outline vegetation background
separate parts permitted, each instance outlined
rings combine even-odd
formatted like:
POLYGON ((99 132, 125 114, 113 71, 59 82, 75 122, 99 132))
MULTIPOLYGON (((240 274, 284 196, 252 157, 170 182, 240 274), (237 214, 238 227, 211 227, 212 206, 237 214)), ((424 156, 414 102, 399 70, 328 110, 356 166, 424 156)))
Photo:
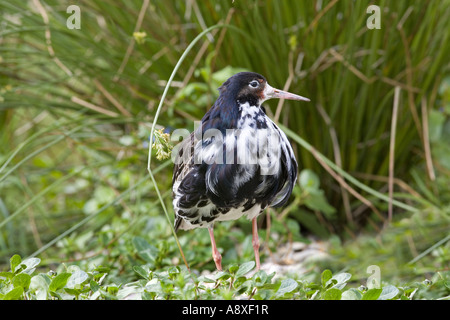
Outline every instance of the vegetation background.
POLYGON ((69 29, 74 13, 67 10, 72 1, 41 0, 15 1, 0 0, 0 272, 0 299, 103 299, 144 298, 148 299, 235 298, 240 295, 258 299, 448 299, 450 295, 450 189, 450 31, 450 1, 335 0, 325 1, 265 1, 259 0, 187 1, 78 1, 81 29, 69 29), (260 217, 263 260, 286 265, 301 264, 301 272, 247 274, 254 266, 249 223, 245 220, 217 225, 216 236, 227 271, 201 275, 202 270, 214 270, 207 231, 197 230, 173 235, 171 227, 171 161, 167 157, 174 142, 164 140, 175 127, 193 129, 193 120, 199 120, 218 95, 217 87, 233 73, 248 69, 265 75, 272 85, 311 98, 311 103, 298 106, 286 101, 269 101, 265 107, 293 141, 301 173, 289 206, 260 217), (161 112, 157 121, 150 173, 155 177, 156 186, 146 170, 150 133, 157 110, 161 112), (305 261, 292 261, 292 253, 319 245, 322 259, 315 255, 305 261), (380 7, 381 29, 368 29, 367 21, 373 13, 366 10, 372 3, 380 7), (371 264, 379 267, 382 282, 375 286, 367 281, 371 264), (187 53, 171 83, 167 82, 182 54, 187 53), (190 52, 186 51, 190 43, 210 26, 217 26, 200 37, 190 52), (182 247, 191 272, 184 265, 177 243, 182 247), (169 88, 164 103, 158 108, 165 87, 169 88), (291 253, 277 259, 275 254, 286 249, 291 253))

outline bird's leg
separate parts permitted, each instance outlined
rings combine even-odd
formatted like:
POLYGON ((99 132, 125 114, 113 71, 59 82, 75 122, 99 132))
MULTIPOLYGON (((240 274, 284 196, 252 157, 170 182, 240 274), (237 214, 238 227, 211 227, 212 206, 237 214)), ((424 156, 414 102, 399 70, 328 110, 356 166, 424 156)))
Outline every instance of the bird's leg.
POLYGON ((222 271, 222 268, 221 263, 222 257, 217 248, 216 245, 213 232, 213 227, 212 225, 208 227, 208 229, 211 241, 212 247, 212 255, 216 266, 219 271, 222 271))
POLYGON ((260 264, 259 251, 260 244, 258 235, 257 224, 257 219, 256 217, 252 219, 252 243, 254 251, 256 266, 256 268, 257 272, 260 268, 260 264))

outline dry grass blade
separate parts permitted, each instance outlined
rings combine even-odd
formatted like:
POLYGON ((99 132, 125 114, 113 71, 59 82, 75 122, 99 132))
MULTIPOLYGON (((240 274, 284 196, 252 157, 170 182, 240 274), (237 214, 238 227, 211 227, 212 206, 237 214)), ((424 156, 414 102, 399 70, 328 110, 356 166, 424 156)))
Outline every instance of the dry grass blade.
POLYGON ((101 83, 96 79, 94 79, 94 83, 99 90, 120 112, 125 116, 131 117, 132 115, 128 110, 123 107, 111 93, 107 91, 101 83))
POLYGON ((45 24, 46 25, 45 34, 47 49, 49 53, 56 65, 64 71, 68 76, 72 76, 73 74, 70 70, 70 69, 65 66, 55 54, 55 53, 54 49, 52 45, 51 34, 49 26, 49 19, 47 13, 45 9, 42 5, 39 0, 33 0, 33 3, 40 13, 45 24))
POLYGON ((95 105, 91 103, 81 99, 75 96, 71 96, 71 101, 80 105, 87 108, 102 114, 112 117, 117 117, 120 115, 119 114, 114 112, 95 105))
POLYGON ((423 130, 424 148, 426 165, 428 174, 431 181, 435 181, 436 177, 433 165, 432 157, 431 156, 430 141, 429 137, 428 118, 428 114, 426 98, 424 97, 423 97, 421 105, 422 118, 423 126, 423 130))
POLYGON ((388 218, 387 223, 390 223, 392 221, 393 211, 393 206, 392 201, 393 197, 394 175, 394 170, 395 148, 395 143, 397 124, 398 110, 399 106, 400 92, 400 87, 395 87, 394 99, 392 117, 391 130, 390 137, 389 160, 389 173, 388 192, 390 201, 388 203, 388 218))

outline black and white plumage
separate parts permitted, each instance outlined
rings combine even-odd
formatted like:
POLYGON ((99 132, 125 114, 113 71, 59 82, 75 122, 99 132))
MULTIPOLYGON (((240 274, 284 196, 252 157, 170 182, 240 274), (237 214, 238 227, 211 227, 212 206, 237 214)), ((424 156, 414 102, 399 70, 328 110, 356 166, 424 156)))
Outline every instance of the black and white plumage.
POLYGON ((286 136, 266 114, 262 102, 272 98, 310 101, 303 97, 272 88, 263 76, 250 72, 240 72, 229 78, 219 89, 220 95, 212 107, 201 120, 201 125, 178 145, 173 176, 173 203, 175 214, 175 230, 181 229, 186 230, 201 227, 207 227, 210 233, 213 250, 213 255, 217 268, 221 271, 221 257, 216 247, 213 234, 213 224, 217 221, 233 220, 246 216, 253 224, 253 242, 257 267, 259 270, 259 244, 256 223, 257 216, 267 207, 278 207, 284 205, 290 196, 297 177, 297 163, 291 146, 286 136))

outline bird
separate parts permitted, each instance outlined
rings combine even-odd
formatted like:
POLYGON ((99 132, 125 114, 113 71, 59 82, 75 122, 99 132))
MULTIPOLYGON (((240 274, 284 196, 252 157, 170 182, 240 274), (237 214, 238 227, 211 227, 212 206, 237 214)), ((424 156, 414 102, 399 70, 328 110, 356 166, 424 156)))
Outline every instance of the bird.
POLYGON ((291 194, 297 178, 298 165, 291 145, 285 133, 269 118, 263 105, 265 101, 273 98, 306 101, 311 101, 307 98, 271 87, 264 76, 253 72, 240 72, 231 76, 218 88, 219 96, 211 108, 205 113, 198 127, 178 144, 175 149, 172 185, 173 204, 175 216, 174 225, 175 231, 199 228, 207 228, 210 236, 213 257, 217 270, 222 270, 222 257, 217 248, 213 230, 215 222, 235 220, 245 215, 251 221, 252 227, 252 244, 254 251, 256 270, 260 270, 259 243, 257 218, 267 207, 280 207, 286 204, 291 194))

